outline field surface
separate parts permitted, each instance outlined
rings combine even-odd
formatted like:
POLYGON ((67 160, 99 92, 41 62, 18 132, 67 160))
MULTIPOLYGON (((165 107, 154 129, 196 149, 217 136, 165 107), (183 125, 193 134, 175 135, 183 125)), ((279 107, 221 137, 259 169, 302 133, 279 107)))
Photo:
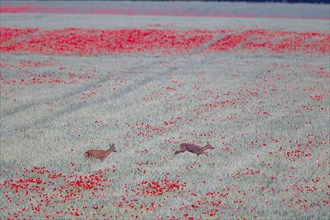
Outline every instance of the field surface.
POLYGON ((328 219, 330 206, 329 108, 330 104, 329 92, 330 74, 329 60, 330 44, 329 19, 319 5, 299 5, 261 4, 253 17, 233 10, 250 4, 224 4, 226 14, 212 12, 210 5, 182 4, 176 12, 164 11, 137 9, 131 5, 126 8, 135 8, 129 15, 126 11, 111 11, 109 6, 88 9, 83 5, 72 11, 69 3, 56 8, 52 5, 12 3, 1 3, 0 52, 1 147, 0 208, 0 219, 112 219, 323 219, 328 219), (192 143, 203 146, 208 142, 216 148, 198 156, 187 152, 173 155, 181 143, 192 143), (104 161, 84 158, 84 152, 91 149, 107 149, 114 142, 118 152, 111 153, 104 161), (275 7, 270 20, 262 14, 262 9, 275 7), (291 16, 280 16, 280 7, 285 7, 291 16))
POLYGON ((1 1, 0 13, 34 13, 57 14, 93 14, 128 15, 159 16, 177 16, 200 17, 259 17, 282 18, 297 18, 320 19, 329 19, 329 4, 288 4, 250 3, 243 2, 239 3, 223 2, 187 2, 181 1, 173 2, 169 1, 165 2, 113 1, 106 2, 104 1, 44 1, 1 1))

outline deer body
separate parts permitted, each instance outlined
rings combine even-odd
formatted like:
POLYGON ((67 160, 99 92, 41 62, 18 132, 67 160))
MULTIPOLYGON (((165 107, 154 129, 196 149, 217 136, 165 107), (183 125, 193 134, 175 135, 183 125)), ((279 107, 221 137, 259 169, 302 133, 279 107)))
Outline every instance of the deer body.
POLYGON ((194 144, 186 143, 181 143, 179 149, 175 151, 175 154, 181 153, 187 151, 196 154, 196 155, 205 154, 205 150, 210 149, 215 149, 209 143, 208 141, 207 144, 203 147, 198 146, 194 144))
POLYGON ((117 152, 115 148, 115 146, 113 143, 108 150, 89 150, 85 152, 85 158, 88 158, 93 157, 97 159, 100 159, 102 161, 112 152, 117 152))

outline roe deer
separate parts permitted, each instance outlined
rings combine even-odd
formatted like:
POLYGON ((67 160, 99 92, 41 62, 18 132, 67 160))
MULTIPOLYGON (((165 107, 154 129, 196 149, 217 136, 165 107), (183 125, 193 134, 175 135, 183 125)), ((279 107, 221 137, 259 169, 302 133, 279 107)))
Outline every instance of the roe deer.
POLYGON ((180 145, 179 149, 175 151, 175 154, 181 153, 187 151, 188 151, 195 154, 199 155, 201 154, 205 154, 205 150, 208 149, 214 149, 214 147, 212 147, 209 143, 208 141, 207 144, 203 147, 198 146, 193 144, 188 143, 184 143, 180 144, 180 145))
POLYGON ((117 152, 117 150, 115 148, 115 144, 112 144, 108 150, 90 150, 86 151, 84 155, 85 155, 85 158, 95 157, 96 159, 100 159, 102 161, 112 152, 117 152))

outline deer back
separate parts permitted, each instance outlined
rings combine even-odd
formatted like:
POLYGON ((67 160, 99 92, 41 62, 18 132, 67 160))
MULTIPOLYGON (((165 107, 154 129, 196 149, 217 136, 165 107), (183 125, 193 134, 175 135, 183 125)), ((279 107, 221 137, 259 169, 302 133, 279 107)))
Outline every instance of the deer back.
POLYGON ((199 146, 192 144, 180 144, 183 145, 186 150, 190 152, 198 154, 202 154, 203 153, 203 149, 199 146))
POLYGON ((89 150, 85 153, 88 155, 92 156, 96 158, 100 158, 104 157, 104 156, 106 153, 106 151, 100 150, 89 150))

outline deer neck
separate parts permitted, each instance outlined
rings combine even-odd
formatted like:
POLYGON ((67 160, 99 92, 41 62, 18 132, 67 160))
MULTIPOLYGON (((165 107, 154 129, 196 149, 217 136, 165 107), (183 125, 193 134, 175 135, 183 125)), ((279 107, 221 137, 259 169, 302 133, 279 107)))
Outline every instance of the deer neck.
POLYGON ((200 148, 204 151, 209 148, 206 146, 200 148))
POLYGON ((105 152, 105 156, 108 156, 112 151, 111 147, 110 149, 109 149, 105 152))

